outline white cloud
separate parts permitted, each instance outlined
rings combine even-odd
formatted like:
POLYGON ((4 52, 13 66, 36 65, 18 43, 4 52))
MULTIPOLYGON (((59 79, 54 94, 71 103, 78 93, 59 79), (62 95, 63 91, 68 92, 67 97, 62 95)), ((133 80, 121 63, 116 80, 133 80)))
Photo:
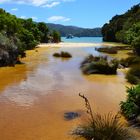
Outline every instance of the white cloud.
POLYGON ((56 6, 60 4, 60 2, 52 2, 52 3, 44 5, 41 7, 46 7, 51 8, 56 6))
POLYGON ((61 0, 64 2, 72 2, 76 0, 74 0, 61 0))
POLYGON ((18 11, 18 8, 12 8, 11 11, 18 11))
POLYGON ((38 18, 33 16, 34 17, 30 17, 34 20, 38 20, 38 18))
POLYGON ((20 16, 21 19, 27 19, 27 17, 25 16, 20 16))
MULTIPOLYGON (((28 19, 28 17, 26 16, 20 16, 21 19, 28 19)), ((33 19, 31 20, 38 20, 38 18, 34 16, 30 17, 33 19)))
POLYGON ((9 2, 9 0, 0 0, 0 4, 4 3, 9 2))
POLYGON ((69 18, 64 18, 63 20, 64 22, 72 20, 69 18))
POLYGON ((72 19, 61 16, 51 16, 53 17, 49 17, 47 20, 50 22, 54 22, 59 21, 63 22, 70 21, 72 19))
POLYGON ((58 5, 62 2, 67 2, 76 1, 74 0, 0 0, 0 4, 5 3, 10 3, 23 4, 36 6, 47 7, 53 7, 58 5))

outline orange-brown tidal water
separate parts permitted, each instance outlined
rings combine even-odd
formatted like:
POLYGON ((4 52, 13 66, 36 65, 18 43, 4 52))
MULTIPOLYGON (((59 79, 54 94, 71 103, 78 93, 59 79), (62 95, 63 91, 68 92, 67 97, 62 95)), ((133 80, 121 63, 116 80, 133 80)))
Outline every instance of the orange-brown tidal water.
POLYGON ((97 75, 86 76, 82 74, 79 67, 82 60, 90 53, 97 55, 100 55, 92 47, 76 48, 72 48, 38 48, 37 51, 33 50, 27 52, 27 57, 22 60, 24 64, 13 67, 0 68, 0 140, 71 140, 75 139, 70 135, 71 130, 81 123, 85 121, 85 117, 86 115, 83 101, 78 95, 79 92, 85 94, 89 99, 94 111, 97 111, 101 113, 114 112, 119 111, 119 105, 120 101, 125 100, 126 94, 125 89, 127 84, 124 77, 124 72, 118 69, 118 74, 113 76, 97 75), (70 59, 53 58, 52 54, 62 50, 70 52, 74 56, 70 59), (77 112, 81 113, 81 117, 71 121, 66 121, 64 118, 64 113, 69 111, 77 112))

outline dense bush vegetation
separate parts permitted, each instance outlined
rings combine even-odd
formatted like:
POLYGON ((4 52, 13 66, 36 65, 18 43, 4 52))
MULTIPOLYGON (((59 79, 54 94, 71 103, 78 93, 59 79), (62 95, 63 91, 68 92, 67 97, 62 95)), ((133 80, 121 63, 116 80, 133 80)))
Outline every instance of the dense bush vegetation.
POLYGON ((83 73, 86 74, 116 74, 116 73, 118 66, 118 61, 114 59, 109 61, 108 62, 107 57, 94 57, 93 55, 89 55, 81 64, 81 68, 83 73))
POLYGON ((136 56, 130 56, 130 57, 123 59, 120 60, 120 64, 125 67, 128 67, 138 64, 139 66, 140 62, 140 57, 136 56))
POLYGON ((121 102, 120 107, 121 105, 121 111, 124 116, 129 120, 132 120, 140 124, 140 85, 136 85, 138 86, 132 87, 127 89, 127 93, 128 93, 126 101, 121 102))
MULTIPOLYGON (((136 54, 140 56, 140 34, 139 32, 139 37, 137 37, 132 41, 132 45, 136 54)), ((140 29, 139 27, 139 31, 140 33, 140 29)))
POLYGON ((140 55, 140 4, 134 6, 124 14, 121 15, 117 15, 112 18, 109 23, 104 25, 102 29, 103 39, 105 41, 120 42, 124 43, 131 44, 134 49, 135 52, 139 55, 140 55))
POLYGON ((19 57, 24 56, 26 56, 25 55, 24 51, 26 50, 35 48, 38 43, 59 42, 60 40, 60 35, 56 32, 53 33, 49 32, 49 30, 46 24, 42 22, 38 23, 36 23, 30 19, 23 19, 17 18, 17 17, 6 12, 2 9, 0 9, 0 66, 13 65, 19 61, 19 57))
POLYGON ((127 79, 129 83, 133 84, 137 84, 140 83, 140 66, 139 65, 135 65, 134 67, 133 65, 127 73, 126 78, 127 79))
POLYGON ((24 51, 22 49, 22 44, 18 38, 15 37, 17 36, 11 37, 6 37, 8 36, 4 33, 6 32, 1 32, 0 35, 0 66, 5 66, 9 65, 10 66, 14 66, 14 64, 19 63, 19 57, 24 57, 25 55, 24 51))
POLYGON ((78 137, 81 137, 85 139, 86 140, 128 140, 132 139, 134 140, 134 136, 130 132, 120 121, 120 117, 117 113, 117 115, 114 115, 110 113, 106 115, 102 115, 95 113, 93 113, 92 109, 88 100, 84 95, 80 95, 85 101, 85 105, 90 118, 88 123, 80 126, 73 131, 72 134, 78 137))
POLYGON ((63 52, 63 51, 59 53, 54 53, 53 55, 54 57, 58 57, 71 58, 73 56, 69 53, 67 52, 63 52))

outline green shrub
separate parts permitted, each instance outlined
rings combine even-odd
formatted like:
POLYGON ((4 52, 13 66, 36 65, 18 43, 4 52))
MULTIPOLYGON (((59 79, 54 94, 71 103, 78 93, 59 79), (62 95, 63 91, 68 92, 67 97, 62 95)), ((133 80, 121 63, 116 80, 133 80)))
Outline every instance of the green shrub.
MULTIPOLYGON (((139 57, 140 55, 140 30, 139 32, 139 36, 137 37, 133 40, 132 45, 134 49, 134 50, 139 57)), ((139 25, 139 31, 140 29, 140 23, 139 25)))
POLYGON ((129 82, 132 84, 136 84, 140 83, 140 66, 139 65, 135 66, 137 65, 134 66, 133 65, 127 73, 126 78, 128 81, 129 82))
POLYGON ((121 59, 120 61, 120 64, 125 67, 129 67, 136 64, 140 64, 140 57, 134 56, 132 56, 125 59, 121 59))
POLYGON ((120 104, 122 114, 128 119, 131 120, 136 120, 136 119, 140 114, 140 85, 135 86, 130 88, 127 88, 127 93, 128 93, 126 101, 122 101, 120 104))
POLYGON ((59 53, 54 53, 53 55, 54 57, 58 57, 71 58, 73 56, 69 53, 67 52, 63 52, 63 51, 59 53))
POLYGON ((64 57, 69 58, 73 56, 69 53, 67 52, 63 52, 63 50, 60 55, 62 56, 60 57, 64 57))
POLYGON ((95 57, 91 55, 87 57, 81 64, 81 68, 83 73, 86 74, 116 74, 117 68, 118 68, 118 64, 117 60, 114 59, 110 61, 107 60, 107 57, 95 57))
POLYGON ((128 82, 135 85, 139 83, 140 82, 138 78, 135 76, 129 73, 127 73, 126 78, 128 82))
POLYGON ((108 47, 104 47, 96 48, 97 51, 106 53, 111 54, 117 54, 119 50, 132 50, 132 48, 130 46, 126 45, 124 46, 120 46, 108 47))
POLYGON ((117 54, 118 53, 118 49, 115 47, 102 47, 100 48, 96 48, 97 51, 106 53, 111 54, 117 54))
POLYGON ((58 43, 61 42, 61 36, 59 32, 55 31, 54 30, 52 34, 53 40, 54 43, 58 43))
POLYGON ((56 57, 60 57, 60 54, 58 53, 54 53, 53 56, 56 57))

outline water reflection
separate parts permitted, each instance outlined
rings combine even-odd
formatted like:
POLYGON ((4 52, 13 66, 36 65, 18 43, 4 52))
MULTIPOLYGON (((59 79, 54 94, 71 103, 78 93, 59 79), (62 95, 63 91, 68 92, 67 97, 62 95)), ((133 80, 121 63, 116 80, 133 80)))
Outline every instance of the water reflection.
POLYGON ((3 98, 5 98, 10 101, 15 103, 20 106, 25 106, 25 107, 33 105, 36 101, 40 99, 40 96, 43 96, 48 94, 52 94, 57 92, 61 93, 66 91, 64 90, 69 88, 73 87, 80 90, 80 88, 83 89, 82 87, 78 88, 79 87, 78 83, 85 84, 86 86, 90 86, 90 84, 96 85, 95 88, 100 87, 102 82, 108 83, 108 85, 115 84, 125 84, 124 76, 123 72, 118 71, 118 76, 106 76, 102 75, 96 76, 97 75, 86 76, 82 75, 82 74, 79 68, 80 64, 83 59, 83 56, 87 56, 90 52, 91 53, 95 55, 102 55, 96 51, 95 48, 91 47, 86 47, 88 48, 61 48, 57 50, 55 49, 47 49, 43 51, 38 52, 33 55, 29 56, 31 58, 25 59, 25 65, 22 70, 21 66, 14 69, 20 69, 19 73, 12 73, 16 80, 19 76, 21 81, 17 81, 17 84, 12 81, 11 81, 13 85, 9 86, 8 80, 7 82, 7 86, 3 92, 2 91, 3 98), (56 58, 51 55, 56 51, 66 51, 66 50, 71 53, 72 53, 73 57, 72 59, 66 59, 56 58), (24 77, 23 79, 23 73, 25 73, 24 77), (26 69, 25 68, 26 65, 26 69))
POLYGON ((17 65, 14 67, 4 67, 0 68, 0 80, 1 78, 0 85, 0 93, 2 93, 2 92, 7 86, 11 86, 15 84, 17 84, 21 81, 26 79, 27 77, 26 73, 27 71, 27 66, 24 64, 20 64, 22 65, 17 65))

